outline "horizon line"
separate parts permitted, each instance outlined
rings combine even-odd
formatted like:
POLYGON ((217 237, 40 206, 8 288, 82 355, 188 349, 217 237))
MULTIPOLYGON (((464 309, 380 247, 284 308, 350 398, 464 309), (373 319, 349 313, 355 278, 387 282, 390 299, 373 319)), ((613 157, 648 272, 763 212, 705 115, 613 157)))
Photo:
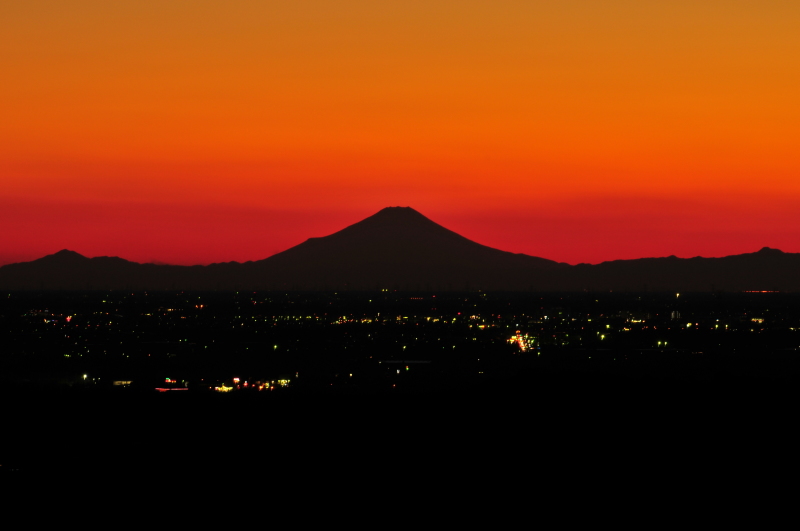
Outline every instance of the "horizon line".
MULTIPOLYGON (((284 251, 279 252, 260 259, 240 261, 233 260, 217 262, 182 264, 169 263, 156 260, 145 262, 139 262, 115 255, 101 255, 89 256, 67 248, 29 260, 0 263, 0 268, 10 265, 30 263, 63 253, 72 253, 89 260, 100 258, 120 259, 132 263, 140 265, 147 265, 177 267, 205 267, 218 264, 241 264, 266 260, 284 251)), ((599 265, 605 263, 626 261, 668 259, 672 258, 680 260, 698 259, 716 259, 768 252, 784 254, 800 254, 796 253, 786 252, 780 249, 765 246, 756 251, 718 256, 705 256, 699 255, 683 257, 672 254, 665 256, 644 256, 636 258, 622 258, 602 261, 593 263, 589 262, 567 263, 523 253, 512 253, 514 254, 549 260, 574 267, 580 265, 599 265)), ((507 252, 500 249, 492 248, 500 251, 507 252)))

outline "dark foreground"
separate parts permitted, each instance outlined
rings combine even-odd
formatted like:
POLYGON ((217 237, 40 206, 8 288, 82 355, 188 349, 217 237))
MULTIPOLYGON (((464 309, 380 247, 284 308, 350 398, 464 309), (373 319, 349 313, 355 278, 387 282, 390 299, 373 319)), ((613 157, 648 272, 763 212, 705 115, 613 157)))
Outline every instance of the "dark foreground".
POLYGON ((765 469, 784 466, 792 442, 798 401, 800 300, 793 294, 652 294, 552 296, 466 294, 446 296, 388 294, 310 295, 170 294, 151 295, 90 293, 80 295, 11 295, 3 306, 2 439, 0 443, 0 474, 33 477, 143 478, 172 483, 191 473, 253 478, 296 485, 358 477, 382 485, 414 479, 435 483, 489 476, 534 480, 544 474, 566 478, 602 467, 601 475, 674 475, 688 464, 717 478, 765 469), (286 386, 264 384, 285 380, 286 386))
POLYGON ((160 481, 174 481, 186 473, 247 475, 255 474, 292 481, 306 478, 368 473, 390 480, 422 469, 495 471, 504 476, 517 467, 563 467, 566 474, 579 463, 599 461, 622 469, 634 464, 645 469, 700 459, 738 468, 755 456, 765 464, 793 445, 798 398, 796 383, 745 377, 700 382, 655 378, 621 378, 607 374, 545 373, 493 382, 477 392, 370 394, 197 395, 185 394, 114 394, 107 391, 22 393, 3 394, 3 473, 19 473, 43 478, 63 474, 121 479, 144 476, 160 481))

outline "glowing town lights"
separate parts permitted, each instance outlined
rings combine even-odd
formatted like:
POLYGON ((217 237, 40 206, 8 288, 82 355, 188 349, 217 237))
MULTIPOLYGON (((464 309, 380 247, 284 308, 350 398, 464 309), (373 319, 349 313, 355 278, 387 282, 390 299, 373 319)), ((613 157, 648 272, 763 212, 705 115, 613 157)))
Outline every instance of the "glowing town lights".
POLYGON ((519 347, 522 352, 524 352, 532 348, 532 344, 535 338, 529 337, 527 333, 523 336, 519 330, 517 330, 515 335, 512 336, 508 341, 513 344, 516 343, 519 347))
POLYGON ((85 374, 83 376, 83 380, 86 380, 88 376, 89 375, 85 374))
POLYGON ((233 382, 237 384, 240 382, 240 378, 236 377, 237 378, 233 378, 233 382))

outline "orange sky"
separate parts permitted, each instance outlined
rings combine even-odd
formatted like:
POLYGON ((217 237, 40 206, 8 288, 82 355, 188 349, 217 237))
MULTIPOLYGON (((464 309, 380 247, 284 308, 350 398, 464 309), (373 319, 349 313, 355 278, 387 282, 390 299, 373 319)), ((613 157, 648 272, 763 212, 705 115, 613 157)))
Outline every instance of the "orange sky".
POLYGON ((784 0, 680 0, 438 1, 434 0, 242 1, 174 0, 60 1, 30 0, 0 3, 0 72, 0 263, 31 259, 68 247, 89 256, 118 255, 132 260, 183 263, 260 259, 311 237, 328 234, 388 206, 406 205, 482 244, 574 263, 646 256, 715 256, 754 251, 765 245, 800 253, 800 38, 800 3, 784 0))

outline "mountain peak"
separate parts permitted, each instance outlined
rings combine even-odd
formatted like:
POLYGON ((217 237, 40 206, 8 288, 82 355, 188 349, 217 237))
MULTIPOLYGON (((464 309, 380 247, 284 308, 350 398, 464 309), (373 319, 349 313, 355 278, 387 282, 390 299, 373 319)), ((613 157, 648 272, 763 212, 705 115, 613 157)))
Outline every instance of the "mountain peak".
POLYGON ((408 206, 388 206, 390 207, 385 207, 378 212, 412 212, 419 213, 412 208, 408 206))
POLYGON ((384 218, 396 219, 400 220, 407 219, 421 219, 419 218, 428 219, 424 215, 410 207, 406 206, 394 206, 390 207, 385 207, 372 216, 365 219, 367 219, 379 217, 384 218))
POLYGON ((36 261, 41 261, 41 260, 58 262, 63 263, 69 263, 83 261, 88 260, 88 258, 76 252, 67 249, 63 249, 53 254, 48 255, 36 261))
POLYGON ((782 250, 778 249, 775 249, 768 247, 765 246, 757 252, 757 254, 768 255, 775 255, 784 254, 782 250))
POLYGON ((377 237, 388 238, 404 237, 415 238, 433 233, 439 234, 440 237, 463 239, 463 237, 443 227, 412 208, 405 206, 395 206, 384 208, 372 215, 336 233, 331 236, 344 235, 353 235, 357 234, 371 238, 377 237))
POLYGON ((78 253, 74 251, 66 249, 63 249, 53 254, 55 255, 52 256, 83 256, 78 253))

